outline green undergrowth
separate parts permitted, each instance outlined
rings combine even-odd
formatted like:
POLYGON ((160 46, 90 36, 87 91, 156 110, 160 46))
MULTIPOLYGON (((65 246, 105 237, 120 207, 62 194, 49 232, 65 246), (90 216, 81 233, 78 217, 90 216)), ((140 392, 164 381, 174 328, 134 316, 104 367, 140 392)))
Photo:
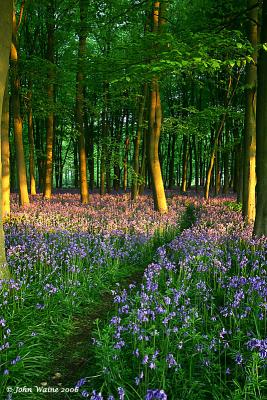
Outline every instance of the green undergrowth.
POLYGON ((230 210, 240 212, 242 211, 242 203, 234 201, 226 201, 225 200, 224 205, 227 206, 230 210))
MULTIPOLYGON (((58 399, 76 398, 74 393, 61 392, 60 387, 73 388, 75 384, 74 378, 82 375, 87 364, 80 366, 79 363, 71 365, 73 355, 79 361, 84 359, 84 340, 89 347, 88 339, 91 335, 90 329, 97 318, 106 319, 112 306, 111 292, 118 282, 125 287, 133 281, 140 282, 145 268, 152 261, 157 248, 170 241, 195 221, 195 209, 189 204, 178 226, 158 230, 149 241, 144 244, 137 244, 133 255, 123 260, 113 259, 106 259, 107 268, 97 271, 92 275, 82 274, 79 285, 75 291, 75 295, 68 293, 67 287, 63 290, 48 297, 45 306, 41 311, 38 307, 38 296, 32 283, 31 289, 20 294, 24 300, 21 306, 17 307, 15 302, 10 320, 12 320, 10 341, 14 354, 14 360, 19 352, 21 360, 10 367, 8 375, 4 376, 0 390, 0 399, 32 399, 36 400, 45 398, 58 399), (46 394, 48 388, 58 388, 58 392, 46 394), (12 388, 13 394, 7 395, 7 386, 12 388), (23 391, 23 387, 32 388, 32 393, 23 391), (77 347, 75 342, 79 341, 81 345, 77 347)), ((45 269, 45 266, 39 265, 35 268, 45 269)))

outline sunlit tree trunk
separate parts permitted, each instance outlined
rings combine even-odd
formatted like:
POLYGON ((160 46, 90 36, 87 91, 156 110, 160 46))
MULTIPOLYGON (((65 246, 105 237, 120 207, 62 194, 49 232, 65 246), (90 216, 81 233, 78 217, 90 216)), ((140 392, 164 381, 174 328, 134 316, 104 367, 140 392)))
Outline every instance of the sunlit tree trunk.
POLYGON ((87 164, 85 143, 84 130, 84 66, 86 51, 86 39, 87 35, 86 22, 86 6, 87 2, 84 0, 80 0, 80 20, 79 39, 78 60, 77 64, 76 93, 76 110, 77 130, 79 133, 79 138, 78 142, 79 146, 79 163, 80 181, 80 185, 81 203, 86 205, 89 201, 89 197, 87 177, 87 164))
MULTIPOLYGON (((0 20, 0 116, 2 116, 2 111, 4 94, 6 86, 9 62, 9 57, 11 40, 12 30, 12 10, 13 4, 11 0, 7 0, 1 5, 0 20)), ((3 214, 2 207, 2 179, 0 179, 0 243, 0 279, 8 279, 10 275, 9 274, 9 270, 6 261, 5 249, 5 245, 2 214, 3 214)), ((1 150, 0 153, 0 178, 2 175, 2 169, 1 150)), ((0 123, 0 133, 2 136, 2 129, 0 123)))
POLYGON ((10 214, 10 156, 9 133, 9 106, 8 83, 8 78, 7 78, 5 90, 4 95, 2 111, 1 128, 1 145, 2 167, 2 212, 3 218, 8 218, 10 214))
MULTIPOLYGON (((149 125, 149 151, 150 169, 152 184, 154 203, 155 210, 165 214, 168 210, 163 181, 159 157, 159 142, 161 130, 162 114, 159 85, 157 77, 156 76, 152 78, 150 86, 150 102, 149 125)), ((163 19, 166 3, 157 2, 153 2, 152 29, 153 33, 160 33, 165 22, 165 19, 163 19)))
POLYGON ((52 194, 53 182, 53 153, 54 131, 54 113, 53 109, 54 99, 54 70, 53 66, 54 62, 54 35, 55 31, 54 14, 54 6, 53 1, 49 2, 47 12, 49 13, 47 25, 47 59, 50 64, 48 72, 48 81, 47 93, 49 105, 50 110, 47 117, 46 126, 46 157, 45 170, 44 191, 43 195, 45 199, 50 199, 52 194))
POLYGON ((188 158, 189 154, 188 141, 188 137, 184 135, 183 138, 183 152, 182 171, 182 180, 181 189, 182 193, 185 193, 187 189, 187 174, 188 158))
POLYGON ((253 61, 246 66, 246 84, 247 86, 245 116, 244 139, 244 152, 243 189, 243 197, 242 206, 243 216, 246 221, 250 223, 255 221, 256 201, 255 193, 256 183, 256 96, 257 74, 257 55, 258 33, 258 13, 257 0, 248 0, 248 9, 250 9, 248 17, 249 30, 248 35, 249 40, 254 49, 253 56, 253 61))
POLYGON ((31 98, 32 94, 31 91, 32 89, 32 85, 30 81, 29 86, 30 91, 29 92, 30 100, 28 114, 28 129, 29 149, 29 160, 30 180, 30 191, 31 195, 36 195, 36 190, 35 171, 34 150, 34 136, 33 119, 33 115, 31 102, 31 98))
POLYGON ((13 11, 13 19, 12 40, 11 51, 10 55, 12 70, 12 102, 13 106, 14 126, 15 147, 16 151, 17 170, 18 178, 19 199, 21 207, 22 206, 29 204, 29 200, 27 184, 26 166, 25 162, 23 140, 23 124, 21 115, 20 104, 20 81, 18 71, 18 61, 17 38, 17 33, 18 25, 17 25, 15 9, 13 11))
MULTIPOLYGON (((256 217, 254 227, 254 234, 258 236, 264 235, 267 236, 267 134, 266 136, 267 128, 267 73, 266 75, 267 67, 267 54, 266 50, 262 48, 259 52, 258 69, 257 103, 256 126, 257 124, 256 133, 256 163, 257 185, 257 190, 256 217)), ((267 1, 263 1, 263 5, 261 31, 261 44, 267 44, 267 1)))

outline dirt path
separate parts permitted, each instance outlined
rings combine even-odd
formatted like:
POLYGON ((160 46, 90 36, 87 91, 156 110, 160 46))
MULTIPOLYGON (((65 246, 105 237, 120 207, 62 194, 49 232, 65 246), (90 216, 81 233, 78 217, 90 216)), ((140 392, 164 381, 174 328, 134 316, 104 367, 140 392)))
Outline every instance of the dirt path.
MULTIPOLYGON (((51 376, 47 381, 47 387, 52 387, 73 388, 79 379, 86 376, 95 375, 94 354, 94 350, 92 345, 93 333, 95 329, 95 321, 98 319, 102 321, 107 321, 109 316, 114 308, 113 297, 111 292, 105 292, 101 294, 99 301, 94 307, 87 310, 88 312, 83 315, 78 317, 74 317, 73 322, 74 326, 73 333, 67 339, 63 347, 53 363, 52 367, 51 376)), ((142 280, 145 266, 129 276, 122 279, 120 283, 120 288, 127 288, 131 282, 140 285, 142 280)), ((44 397, 47 399, 74 400, 73 399, 82 398, 74 393, 49 393, 44 397)))
MULTIPOLYGON (((113 297, 110 290, 101 294, 96 304, 87 309, 81 316, 72 318, 74 327, 73 332, 67 339, 64 344, 60 349, 60 353, 55 358, 51 370, 51 374, 47 381, 47 386, 50 387, 74 388, 79 379, 89 376, 93 376, 97 373, 95 364, 94 353, 94 349, 92 343, 93 335, 96 320, 107 321, 115 307, 113 301, 113 297)), ((148 265, 152 262, 155 256, 157 248, 171 241, 179 232, 177 231, 175 235, 164 240, 163 238, 159 239, 153 243, 153 248, 150 249, 151 254, 146 253, 140 256, 139 261, 134 264, 132 273, 119 279, 120 287, 127 288, 130 283, 136 283, 138 288, 143 278, 144 271, 148 265)), ((190 227, 195 221, 196 215, 194 207, 188 206, 180 221, 180 234, 183 230, 190 227)), ((57 400, 73 400, 82 398, 80 394, 70 393, 55 393, 48 394, 43 398, 57 400)))

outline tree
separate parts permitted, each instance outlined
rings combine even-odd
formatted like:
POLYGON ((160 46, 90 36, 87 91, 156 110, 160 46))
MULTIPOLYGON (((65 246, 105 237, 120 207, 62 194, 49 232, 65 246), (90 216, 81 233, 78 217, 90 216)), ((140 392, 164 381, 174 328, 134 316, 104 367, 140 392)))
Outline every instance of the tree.
POLYGON ((84 66, 86 51, 86 39, 87 35, 86 20, 86 0, 80 0, 79 4, 80 6, 80 20, 79 39, 78 60, 77 64, 76 93, 76 110, 77 130, 79 134, 79 161, 80 181, 80 185, 81 203, 86 205, 89 201, 89 197, 87 178, 87 164, 85 144, 84 129, 85 122, 84 117, 85 110, 84 109, 84 66))
MULTIPOLYGON (((0 20, 0 115, 2 115, 2 109, 3 105, 4 93, 6 86, 7 75, 8 73, 9 57, 11 41, 12 29, 12 14, 13 2, 10 0, 6 0, 4 4, 3 3, 1 7, 0 20)), ((2 214, 2 180, 0 179, 0 242, 0 279, 7 278, 9 277, 9 272, 8 267, 6 261, 4 236, 2 214)), ((2 176, 2 170, 1 151, 0 154, 0 176, 2 176)), ((0 128, 0 134, 1 132, 1 126, 0 128)))
MULTIPOLYGON (((162 114, 158 77, 154 76, 149 86, 150 103, 149 118, 149 152, 150 168, 152 180, 152 184, 154 203, 155 210, 164 213, 168 211, 167 203, 164 188, 160 163, 159 158, 159 142, 161 130, 162 114)), ((158 2, 153 2, 152 21, 152 32, 155 34, 160 34, 165 21, 164 15, 166 4, 158 2)))
POLYGON ((257 185, 256 190, 257 194, 256 213, 256 217, 254 227, 254 234, 258 236, 267 235, 267 156, 266 158, 267 150, 267 137, 266 133, 267 129, 267 77, 266 73, 267 69, 267 53, 266 49, 267 35, 267 1, 263 2, 261 29, 261 47, 259 52, 258 67, 257 103, 256 124, 256 165, 257 185))
POLYGON ((10 156, 9 133, 9 105, 8 82, 8 78, 7 78, 4 96, 3 103, 2 111, 1 128, 1 145, 2 167, 2 205, 3 209, 2 210, 3 218, 8 218, 10 215, 10 156))
POLYGON ((256 95, 257 73, 257 55, 258 33, 258 13, 257 0, 248 0, 249 17, 248 24, 248 38, 253 48, 252 61, 247 64, 246 71, 246 101, 245 116, 244 139, 244 151, 243 158, 244 156, 243 185, 243 197, 242 206, 243 216, 248 223, 254 222, 255 218, 255 204, 256 200, 255 196, 256 178, 256 95))
POLYGON ((47 122, 46 133, 46 159, 45 174, 44 191, 43 195, 45 199, 50 199, 52 194, 53 182, 53 153, 54 131, 54 112, 53 108, 54 98, 54 52, 55 31, 54 10, 55 5, 54 0, 50 0, 48 4, 47 9, 47 59, 49 63, 48 78, 47 93, 49 105, 48 104, 49 109, 46 124, 47 122))
POLYGON ((22 2, 19 19, 17 22, 15 7, 13 10, 13 16, 12 39, 11 51, 10 55, 12 71, 12 101, 14 121, 14 127, 15 145, 16 153, 17 169, 19 192, 19 201, 21 206, 29 204, 29 200, 27 182, 26 167, 24 151, 23 138, 23 120, 21 114, 20 93, 21 85, 18 68, 18 47, 17 40, 18 30, 20 26, 23 14, 24 2, 22 2))

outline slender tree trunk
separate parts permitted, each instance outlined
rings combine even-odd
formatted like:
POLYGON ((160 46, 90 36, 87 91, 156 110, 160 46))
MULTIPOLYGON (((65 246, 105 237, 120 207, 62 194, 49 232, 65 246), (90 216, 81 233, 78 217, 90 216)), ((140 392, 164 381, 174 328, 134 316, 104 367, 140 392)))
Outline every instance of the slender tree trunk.
POLYGON ((4 95, 2 111, 1 128, 1 139, 2 173, 2 212, 3 218, 8 218, 10 215, 10 156, 9 133, 9 106, 8 83, 8 78, 7 78, 5 90, 4 95))
POLYGON ((215 185, 215 196, 216 196, 220 193, 221 185, 221 171, 220 166, 221 166, 220 162, 221 154, 217 150, 215 161, 214 181, 215 185))
POLYGON ((43 148, 43 121, 39 119, 35 119, 35 124, 36 142, 35 140, 36 148, 37 163, 38 173, 38 185, 40 192, 43 192, 44 188, 44 184, 45 166, 45 156, 43 148))
POLYGON ((219 140, 223 130, 226 118, 226 114, 223 114, 219 127, 217 131, 214 139, 214 143, 209 162, 207 173, 205 188, 205 199, 208 201, 211 182, 211 178, 216 155, 218 148, 219 140))
POLYGON ((189 153, 188 144, 188 138, 185 134, 183 137, 183 153, 182 172, 182 180, 181 189, 182 193, 185 193, 187 189, 187 173, 188 157, 189 153))
POLYGON ((256 185, 256 96, 257 74, 257 55, 258 33, 258 13, 257 0, 248 0, 249 17, 248 21, 249 27, 248 37, 250 42, 254 49, 253 56, 253 62, 247 64, 246 71, 246 83, 247 87, 245 115, 244 140, 244 159, 243 182, 243 193, 242 210, 244 219, 249 223, 251 223, 255 221, 256 203, 255 191, 256 185))
POLYGON ((237 198, 237 202, 240 203, 242 202, 243 194, 243 181, 244 183, 243 176, 243 170, 244 172, 243 163, 243 147, 241 143, 239 146, 238 160, 239 172, 238 179, 237 198))
MULTIPOLYGON (((266 133, 267 129, 267 77, 266 73, 267 69, 267 54, 266 50, 262 48, 259 52, 258 69, 257 107, 256 122, 256 163, 257 185, 257 193, 256 216, 254 227, 254 234, 258 236, 267 235, 267 159, 267 137, 266 133)), ((263 4, 261 30, 261 44, 265 44, 267 41, 267 1, 264 1, 263 4)))
POLYGON ((188 153, 189 161, 189 174, 188 178, 187 189, 190 189, 192 184, 193 168, 193 152, 192 145, 193 144, 189 143, 189 147, 188 149, 189 155, 188 153))
POLYGON ((79 138, 78 142, 79 148, 79 157, 80 187, 81 203, 86 205, 89 201, 89 197, 87 177, 87 164, 85 143, 84 128, 84 71, 83 73, 86 50, 86 44, 87 30, 85 25, 86 23, 86 8, 87 2, 84 0, 79 0, 80 10, 80 18, 79 41, 78 58, 77 67, 76 90, 76 110, 77 130, 79 133, 79 138))
POLYGON ((36 190, 35 171, 34 150, 34 140, 33 121, 33 117, 31 101, 31 97, 32 85, 30 81, 29 86, 29 92, 30 100, 28 114, 28 128, 29 148, 29 160, 30 180, 30 191, 31 195, 36 195, 36 190))
POLYGON ((195 159, 195 188, 196 192, 198 192, 199 182, 199 164, 200 153, 199 155, 197 150, 198 146, 197 139, 194 134, 193 139, 193 144, 195 159))
MULTIPOLYGON (((162 111, 159 86, 157 77, 153 77, 150 86, 150 101, 149 124, 149 152, 150 170, 152 185, 155 210, 165 214, 168 210, 163 181, 159 157, 159 144, 161 129, 162 111)), ((165 22, 164 13, 165 15, 166 2, 155 1, 153 2, 152 25, 152 31, 159 34, 162 32, 165 22)))
POLYGON ((144 191, 146 185, 147 171, 147 165, 148 143, 147 145, 148 137, 148 131, 147 126, 145 126, 143 132, 143 136, 142 153, 142 157, 140 175, 140 182, 138 190, 139 195, 142 195, 144 191))
POLYGON ((125 193, 127 189, 128 177, 128 157, 130 141, 129 136, 129 113, 127 109, 126 118, 126 136, 124 146, 125 144, 124 150, 123 169, 123 189, 125 193))
MULTIPOLYGON (((0 20, 0 116, 2 116, 2 112, 4 93, 6 85, 8 70, 10 47, 11 42, 12 26, 12 1, 7 0, 1 5, 0 20)), ((2 206, 2 179, 0 179, 0 244, 0 279, 8 279, 10 275, 8 267, 6 261, 5 248, 5 244, 3 226, 3 221, 2 217, 3 213, 2 206)), ((2 175, 2 164, 1 155, 2 151, 0 151, 0 178, 2 175)), ((2 128, 0 123, 0 133, 2 137, 2 128)))
POLYGON ((175 157, 176 142, 176 138, 177 136, 175 131, 172 136, 172 141, 170 158, 169 167, 169 189, 171 189, 174 187, 175 181, 174 171, 175 157))
POLYGON ((160 135, 162 114, 159 88, 158 83, 156 78, 153 78, 151 85, 151 94, 150 92, 151 100, 150 105, 149 128, 150 137, 149 144, 150 170, 151 174, 154 203, 155 210, 161 212, 159 213, 164 213, 168 211, 166 199, 160 165, 158 148, 160 135))
POLYGON ((44 190, 43 197, 46 199, 50 199, 52 194, 53 182, 53 154, 54 132, 54 113, 53 109, 54 97, 54 70, 53 66, 54 62, 54 35, 55 29, 54 20, 54 6, 53 1, 48 4, 49 20, 47 24, 47 59, 51 65, 49 66, 48 77, 49 82, 47 89, 47 93, 50 110, 46 121, 47 125, 46 130, 46 156, 45 173, 44 190), (52 13, 52 19, 51 16, 51 11, 52 13))
POLYGON ((29 204, 29 200, 27 184, 26 166, 25 161, 24 155, 23 136, 23 130, 21 113, 20 108, 20 81, 18 73, 18 62, 17 39, 17 25, 15 9, 14 8, 13 15, 13 22, 12 41, 10 59, 11 57, 12 74, 12 101, 13 105, 14 125, 14 132, 16 153, 17 169, 18 178, 19 200, 21 206, 29 204))
POLYGON ((78 144, 76 139, 74 139, 73 142, 74 160, 73 158, 74 164, 74 187, 77 188, 79 187, 79 173, 78 156, 78 144))
POLYGON ((141 137, 143 130, 144 117, 145 107, 147 95, 147 86, 145 83, 144 90, 144 94, 141 102, 140 103, 138 115, 137 130, 136 136, 134 142, 134 147, 133 168, 133 175, 132 182, 131 199, 136 202, 138 195, 138 189, 139 169, 139 157, 140 147, 141 137))
POLYGON ((226 148, 223 155, 223 160, 224 174, 224 178, 223 193, 226 194, 229 192, 230 181, 229 164, 229 153, 230 153, 227 147, 228 145, 229 147, 229 142, 230 138, 229 137, 229 133, 228 129, 226 129, 225 136, 226 148))

